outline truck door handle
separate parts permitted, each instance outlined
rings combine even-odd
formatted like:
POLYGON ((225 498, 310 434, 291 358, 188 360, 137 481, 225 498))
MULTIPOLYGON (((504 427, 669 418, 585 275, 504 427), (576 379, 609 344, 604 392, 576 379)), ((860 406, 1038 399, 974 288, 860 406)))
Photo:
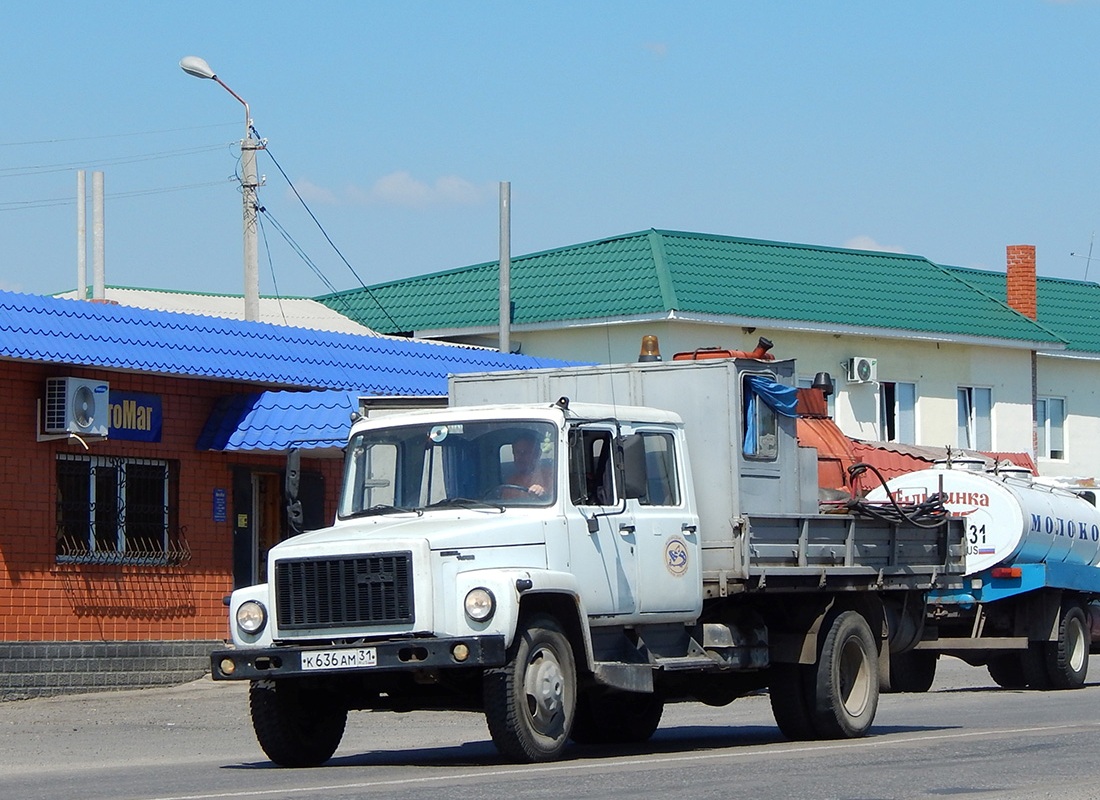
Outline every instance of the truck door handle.
POLYGON ((635 533, 636 529, 635 525, 624 523, 619 524, 619 530, 620 534, 625 535, 631 535, 635 533))
POLYGON ((686 534, 695 534, 697 531, 697 527, 695 524, 687 523, 682 523, 681 528, 682 532, 686 534))

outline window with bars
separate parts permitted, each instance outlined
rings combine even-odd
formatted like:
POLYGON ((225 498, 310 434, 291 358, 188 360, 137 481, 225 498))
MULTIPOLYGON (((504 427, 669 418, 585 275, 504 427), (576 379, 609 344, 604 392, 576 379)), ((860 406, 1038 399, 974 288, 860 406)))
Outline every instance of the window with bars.
POLYGON ((176 504, 177 469, 174 463, 162 460, 59 454, 57 462, 57 528, 56 559, 60 563, 167 564, 183 563, 188 555, 186 544, 176 522, 176 504))

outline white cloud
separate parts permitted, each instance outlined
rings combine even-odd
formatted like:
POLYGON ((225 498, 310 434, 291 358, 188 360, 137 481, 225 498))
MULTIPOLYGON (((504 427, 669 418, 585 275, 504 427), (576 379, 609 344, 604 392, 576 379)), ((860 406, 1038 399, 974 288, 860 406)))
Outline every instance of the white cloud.
POLYGON ((307 180, 300 180, 295 182, 295 186, 302 198, 308 202, 314 202, 329 205, 336 205, 339 201, 337 195, 329 189, 319 186, 307 180))
POLYGON ((847 249, 888 252, 895 253, 905 253, 907 249, 894 245, 884 245, 879 243, 869 236, 860 234, 847 240, 842 246, 847 249))
POLYGON ((399 170, 379 178, 367 189, 352 184, 338 192, 304 181, 299 181, 296 185, 305 200, 329 204, 380 205, 419 208, 434 206, 462 206, 475 205, 495 196, 496 185, 478 185, 456 175, 441 176, 431 183, 416 179, 409 171, 399 170))
POLYGON ((409 207, 421 207, 439 205, 473 205, 483 200, 487 194, 486 187, 480 187, 460 177, 454 175, 442 176, 430 184, 416 178, 406 171, 397 171, 379 178, 366 194, 366 200, 376 203, 409 207))

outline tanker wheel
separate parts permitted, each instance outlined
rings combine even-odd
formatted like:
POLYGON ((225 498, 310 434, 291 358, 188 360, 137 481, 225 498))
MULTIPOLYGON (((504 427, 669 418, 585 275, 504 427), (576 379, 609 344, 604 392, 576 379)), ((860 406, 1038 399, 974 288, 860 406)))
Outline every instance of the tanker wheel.
POLYGON ((1075 604, 1068 604, 1063 608, 1058 630, 1058 640, 1046 644, 1046 664, 1048 676, 1052 687, 1058 689, 1077 689, 1084 685, 1087 671, 1090 645, 1090 632, 1085 614, 1081 607, 1075 604))
POLYGON ((536 614, 519 629, 509 650, 506 665, 485 672, 483 687, 485 716, 493 742, 503 755, 517 762, 549 761, 558 757, 567 743, 575 716, 577 681, 573 651, 567 638, 552 617, 536 614))
POLYGON ((311 767, 321 765, 334 754, 344 733, 348 712, 331 694, 286 681, 252 681, 249 692, 250 712, 254 730, 261 748, 271 761, 280 766, 289 767, 311 767))
POLYGON ((924 693, 930 690, 935 678, 938 658, 938 653, 927 650, 911 650, 903 653, 891 654, 890 659, 890 682, 889 691, 896 693, 924 693))
POLYGON ((875 716, 879 696, 878 655, 876 641, 866 620, 858 612, 849 610, 839 613, 832 621, 820 647, 812 705, 813 724, 819 738, 854 738, 862 736, 869 730, 875 716))
POLYGON ((1001 687, 1007 689, 1022 689, 1026 687, 1027 681, 1024 674, 1023 663, 1019 654, 1012 653, 994 656, 987 662, 987 669, 991 678, 1001 687))
POLYGON ((812 709, 812 685, 814 678, 814 666, 785 663, 773 663, 770 668, 769 697, 774 719, 781 732, 786 738, 796 741, 814 740, 818 736, 814 724, 812 709))
POLYGON ((581 694, 577 701, 576 713, 570 737, 579 744, 626 744, 641 743, 650 739, 658 727, 663 713, 664 703, 661 696, 651 693, 591 690, 581 694))

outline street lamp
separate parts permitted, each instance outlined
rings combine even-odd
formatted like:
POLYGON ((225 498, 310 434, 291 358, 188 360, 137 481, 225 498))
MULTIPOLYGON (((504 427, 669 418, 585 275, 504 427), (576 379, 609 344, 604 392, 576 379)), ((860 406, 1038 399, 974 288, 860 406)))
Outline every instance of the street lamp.
POLYGON ((257 193, 258 181, 256 167, 256 151, 263 148, 263 143, 253 137, 249 105, 217 76, 204 59, 196 56, 186 56, 178 63, 184 72, 195 77, 214 80, 225 89, 244 106, 246 126, 245 137, 241 142, 243 217, 245 319, 255 321, 259 316, 259 285, 257 219, 257 193))

